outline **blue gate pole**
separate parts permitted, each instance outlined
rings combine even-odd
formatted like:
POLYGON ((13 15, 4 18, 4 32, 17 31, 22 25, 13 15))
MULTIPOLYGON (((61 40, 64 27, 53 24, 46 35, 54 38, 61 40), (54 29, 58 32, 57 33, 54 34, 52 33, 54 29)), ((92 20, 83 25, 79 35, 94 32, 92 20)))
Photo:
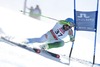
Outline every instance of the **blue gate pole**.
MULTIPOLYGON (((74 31, 74 38, 76 34, 76 16, 75 5, 75 0, 74 1, 74 20, 75 24, 74 31)), ((73 48, 74 44, 74 42, 73 42, 70 50, 69 57, 69 63, 70 65, 70 60, 73 48)))
POLYGON ((99 0, 97 0, 97 9, 95 19, 96 24, 95 25, 95 30, 96 28, 95 34, 94 47, 93 60, 93 66, 95 63, 95 59, 96 47, 96 43, 97 31, 97 24, 98 16, 98 12, 99 0))

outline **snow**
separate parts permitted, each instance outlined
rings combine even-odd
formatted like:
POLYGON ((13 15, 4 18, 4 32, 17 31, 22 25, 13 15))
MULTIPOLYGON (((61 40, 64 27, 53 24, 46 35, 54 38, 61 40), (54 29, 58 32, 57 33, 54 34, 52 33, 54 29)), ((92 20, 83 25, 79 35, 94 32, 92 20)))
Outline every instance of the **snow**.
MULTIPOLYGON (((53 21, 53 23, 49 23, 37 20, 21 14, 19 13, 14 12, 4 8, 0 7, 0 28, 9 36, 10 36, 14 37, 13 41, 20 42, 24 40, 25 38, 32 37, 39 37, 43 34, 45 33, 52 28, 55 24, 53 21)), ((71 61, 71 64, 69 65, 65 65, 52 60, 48 59, 37 54, 18 47, 17 46, 13 46, 5 43, 1 41, 0 42, 0 67, 34 67, 32 66, 41 67, 39 66, 44 67, 53 67, 57 66, 62 67, 87 67, 87 65, 81 64, 80 63, 71 61)), ((82 34, 86 34, 83 32, 78 32, 76 36, 75 43, 72 54, 72 57, 77 57, 75 58, 83 59, 89 61, 91 61, 92 63, 93 57, 93 51, 94 47, 93 49, 94 44, 93 40, 94 36, 93 37, 94 33, 90 32, 86 32, 92 37, 89 38, 86 36, 82 34)), ((59 48, 55 49, 54 49, 49 50, 60 54, 66 54, 68 57, 70 50, 71 46, 71 42, 67 43, 66 43, 64 47, 59 48)), ((99 61, 100 53, 100 45, 99 43, 100 39, 98 38, 96 50, 96 57, 95 62, 100 64, 100 59, 99 61)), ((35 44, 30 44, 29 46, 41 45, 37 43, 35 44)), ((68 37, 67 40, 64 41, 68 41, 68 37)), ((100 31, 98 31, 99 32, 100 34, 100 31)))

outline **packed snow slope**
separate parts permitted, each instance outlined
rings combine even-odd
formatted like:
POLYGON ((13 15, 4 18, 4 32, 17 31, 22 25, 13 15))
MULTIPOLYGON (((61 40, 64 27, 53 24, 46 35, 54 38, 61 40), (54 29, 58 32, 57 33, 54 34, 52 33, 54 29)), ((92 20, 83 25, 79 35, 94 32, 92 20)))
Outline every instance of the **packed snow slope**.
MULTIPOLYGON (((14 37, 12 40, 17 42, 21 42, 22 41, 26 38, 31 37, 39 37, 43 34, 47 32, 49 30, 54 26, 56 22, 52 22, 54 23, 47 21, 49 22, 45 22, 37 20, 21 14, 20 13, 16 13, 7 9, 0 7, 0 28, 4 31, 6 35, 14 37)), ((86 67, 86 65, 80 64, 76 62, 71 61, 71 62, 70 66, 65 65, 49 59, 43 57, 39 55, 28 51, 18 47, 12 46, 3 42, 0 42, 0 67, 30 67, 36 66, 41 67, 41 66, 44 67, 53 67, 57 66, 64 67, 86 67)), ((84 33, 84 32, 78 32, 76 36, 75 43, 72 54, 72 57, 77 57, 75 58, 83 59, 89 61, 91 61, 92 63, 93 57, 93 48, 94 44, 93 40, 94 41, 93 37, 94 37, 92 32, 88 32, 86 33, 90 33, 89 34, 88 36, 90 36, 88 39, 88 37, 84 37, 84 33), (83 33, 81 34, 79 33, 83 33), (91 35, 90 34, 91 33, 91 35)), ((60 54, 66 54, 68 57, 70 50, 71 46, 71 42, 67 43, 64 44, 66 45, 60 48, 54 49, 56 48, 49 50, 60 54)), ((99 56, 100 58, 100 45, 98 41, 100 41, 99 39, 97 42, 96 57, 95 61, 96 63, 100 63, 99 56)), ((68 41, 69 39, 67 36, 65 40, 64 38, 64 41, 68 41)), ((36 45, 40 45, 37 43, 35 44, 30 44, 30 46, 36 45)))

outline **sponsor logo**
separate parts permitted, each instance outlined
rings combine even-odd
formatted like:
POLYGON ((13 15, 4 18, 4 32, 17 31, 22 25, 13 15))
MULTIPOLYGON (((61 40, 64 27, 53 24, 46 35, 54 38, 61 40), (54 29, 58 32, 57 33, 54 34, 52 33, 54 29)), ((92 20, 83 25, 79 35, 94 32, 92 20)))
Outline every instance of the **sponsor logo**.
POLYGON ((90 16, 86 13, 79 13, 81 14, 77 15, 77 20, 76 21, 89 22, 94 22, 95 19, 90 16))

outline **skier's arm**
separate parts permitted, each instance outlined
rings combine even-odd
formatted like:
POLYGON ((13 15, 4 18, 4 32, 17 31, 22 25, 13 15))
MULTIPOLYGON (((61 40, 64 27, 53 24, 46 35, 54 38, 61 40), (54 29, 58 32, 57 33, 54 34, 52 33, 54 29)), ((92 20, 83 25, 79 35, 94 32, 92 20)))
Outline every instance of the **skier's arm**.
POLYGON ((75 41, 75 39, 73 35, 73 30, 71 29, 69 29, 68 34, 70 38, 70 41, 73 42, 75 41))

